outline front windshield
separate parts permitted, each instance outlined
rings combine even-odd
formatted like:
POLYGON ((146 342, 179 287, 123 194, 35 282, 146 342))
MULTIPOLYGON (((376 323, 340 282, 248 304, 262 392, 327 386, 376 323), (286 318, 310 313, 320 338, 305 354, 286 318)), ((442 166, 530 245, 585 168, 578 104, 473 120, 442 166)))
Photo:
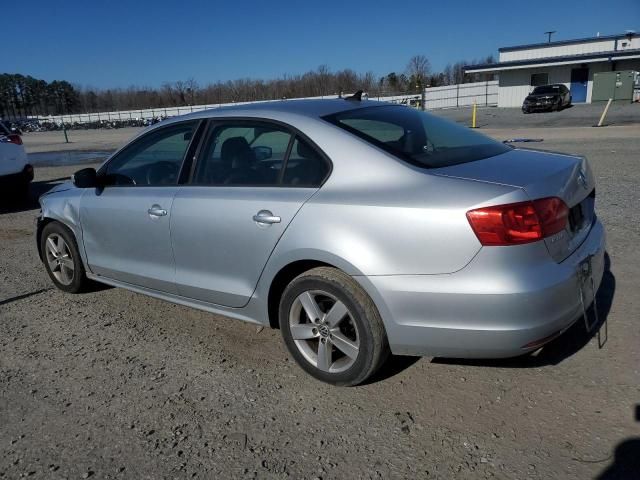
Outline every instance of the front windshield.
POLYGON ((394 105, 383 105, 345 111, 324 118, 325 119, 374 145, 417 166, 429 168, 437 168, 479 160, 507 152, 510 148, 499 142, 460 125, 410 107, 394 105))
POLYGON ((560 92, 560 86, 556 85, 548 85, 546 86, 540 86, 535 88, 533 92, 533 94, 555 94, 560 92))

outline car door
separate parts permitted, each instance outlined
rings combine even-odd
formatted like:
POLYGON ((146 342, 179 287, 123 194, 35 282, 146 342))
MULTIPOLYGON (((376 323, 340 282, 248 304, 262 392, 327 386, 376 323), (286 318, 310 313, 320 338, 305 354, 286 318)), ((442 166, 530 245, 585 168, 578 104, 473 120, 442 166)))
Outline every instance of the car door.
POLYGON ((174 200, 171 220, 172 242, 176 263, 176 283, 180 295, 209 303, 233 307, 241 307, 247 304, 255 289, 261 273, 271 253, 285 230, 305 201, 309 199, 323 182, 329 171, 328 159, 306 139, 279 125, 246 120, 231 120, 211 123, 199 154, 189 184, 180 186, 174 200))
POLYGON ((155 129, 134 141, 105 164, 98 173, 100 180, 104 187, 88 190, 83 194, 80 205, 80 218, 83 235, 83 242, 89 267, 92 273, 123 282, 164 292, 176 293, 174 261, 171 248, 170 223, 173 202, 182 165, 197 126, 197 121, 175 123, 155 129))

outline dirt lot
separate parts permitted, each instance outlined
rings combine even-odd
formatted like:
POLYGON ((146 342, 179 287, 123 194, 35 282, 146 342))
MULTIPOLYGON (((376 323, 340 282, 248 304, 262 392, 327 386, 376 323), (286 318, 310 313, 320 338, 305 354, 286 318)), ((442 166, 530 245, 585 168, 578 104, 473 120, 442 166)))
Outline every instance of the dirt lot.
MULTIPOLYGON (((499 139, 525 135, 546 140, 535 147, 588 154, 598 180, 598 212, 607 228, 611 265, 598 296, 599 314, 608 321, 594 338, 586 334, 581 323, 534 356, 510 360, 477 362, 440 359, 395 357, 373 383, 352 389, 333 388, 309 378, 294 364, 285 349, 278 333, 109 287, 75 297, 54 290, 37 257, 33 234, 37 206, 33 201, 0 214, 0 477, 67 478, 471 478, 536 479, 637 478, 640 471, 640 425, 633 413, 640 401, 640 334, 639 329, 640 241, 640 125, 602 129, 540 129, 488 131, 499 139)), ((51 187, 51 182, 69 175, 76 167, 38 168, 33 197, 51 187)), ((27 145, 46 144, 46 138, 26 136, 27 145)))
MULTIPOLYGON (((484 128, 512 128, 581 127, 590 127, 597 124, 605 107, 605 103, 597 103, 593 104, 577 104, 557 112, 541 112, 524 115, 519 108, 478 108, 477 115, 477 126, 484 128)), ((613 102, 605 119, 605 124, 618 126, 639 124, 640 120, 640 104, 622 103, 613 102)), ((452 120, 470 125, 471 117, 470 108, 461 108, 435 111, 436 114, 452 120)))

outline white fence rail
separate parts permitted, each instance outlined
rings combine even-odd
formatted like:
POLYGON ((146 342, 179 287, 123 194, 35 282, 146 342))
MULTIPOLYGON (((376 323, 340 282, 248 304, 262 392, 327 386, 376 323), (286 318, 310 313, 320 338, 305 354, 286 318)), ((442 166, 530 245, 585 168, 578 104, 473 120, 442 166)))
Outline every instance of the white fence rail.
POLYGON ((480 106, 495 106, 498 102, 498 81, 487 81, 483 82, 479 82, 460 84, 429 88, 425 89, 425 105, 427 109, 450 108, 469 106, 475 103, 480 106))
MULTIPOLYGON (((37 117, 41 121, 57 123, 87 123, 103 121, 120 121, 144 119, 151 119, 157 117, 171 117, 204 110, 218 108, 226 106, 256 103, 268 103, 276 100, 266 100, 262 101, 228 103, 226 104, 214 104, 159 108, 129 110, 123 111, 88 113, 37 117)), ((497 105, 498 87, 497 81, 480 82, 429 88, 425 89, 426 109, 448 108, 452 107, 469 106, 475 103, 479 105, 497 105)), ((419 106, 421 101, 421 94, 371 97, 372 99, 415 106, 419 106)), ((319 97, 308 97, 304 99, 338 98, 338 95, 319 97)), ((303 100, 301 99, 290 99, 290 101, 303 100)))
MULTIPOLYGON (((278 100, 262 100, 264 101, 241 102, 174 107, 163 107, 148 109, 142 109, 121 111, 49 116, 42 116, 38 117, 38 121, 51 122, 59 124, 63 123, 87 123, 99 121, 122 121, 138 119, 151 119, 157 117, 171 117, 210 109, 214 109, 227 106, 272 102, 278 100)), ((379 97, 371 97, 372 99, 394 103, 413 104, 421 98, 419 94, 403 95, 379 97)), ((291 101, 310 99, 327 99, 338 98, 337 94, 332 96, 299 98, 288 100, 291 101)))

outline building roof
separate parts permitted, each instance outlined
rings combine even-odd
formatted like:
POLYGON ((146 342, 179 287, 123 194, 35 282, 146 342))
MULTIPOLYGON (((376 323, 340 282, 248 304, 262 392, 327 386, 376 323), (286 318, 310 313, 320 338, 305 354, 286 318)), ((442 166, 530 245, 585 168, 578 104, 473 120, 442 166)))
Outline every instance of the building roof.
POLYGON ((617 60, 640 58, 640 49, 627 49, 625 50, 607 51, 594 53, 569 55, 529 59, 486 64, 469 65, 464 67, 465 72, 472 73, 497 72, 497 71, 510 70, 540 66, 555 66, 573 64, 604 62, 611 62, 617 60))
POLYGON ((589 42, 622 39, 627 38, 630 36, 633 38, 638 37, 640 34, 633 32, 620 34, 589 37, 578 39, 561 40, 557 41, 536 43, 532 44, 518 45, 516 46, 502 47, 497 50, 500 52, 504 52, 535 48, 540 48, 554 46, 577 44, 589 42))

